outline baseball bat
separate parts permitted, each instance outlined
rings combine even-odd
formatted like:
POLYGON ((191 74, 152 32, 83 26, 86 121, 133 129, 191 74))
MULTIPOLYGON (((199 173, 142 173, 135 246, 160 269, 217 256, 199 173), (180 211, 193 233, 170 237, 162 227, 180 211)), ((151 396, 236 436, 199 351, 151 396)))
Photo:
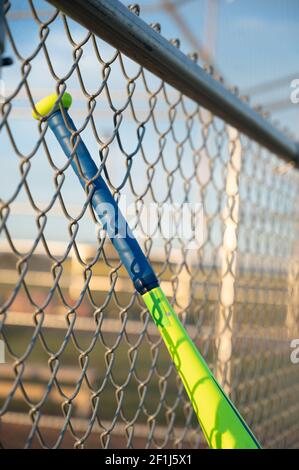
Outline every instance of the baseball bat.
POLYGON ((185 388, 198 419, 206 439, 211 448, 242 449, 255 449, 262 448, 236 408, 225 394, 216 380, 205 361, 195 346, 163 292, 151 265, 140 247, 103 178, 99 174, 97 167, 80 136, 76 134, 75 139, 75 150, 71 138, 76 128, 68 112, 72 102, 71 94, 64 93, 59 101, 55 93, 36 103, 33 115, 36 119, 47 119, 49 125, 84 189, 88 186, 92 191, 91 202, 99 220, 106 231, 133 283, 135 288, 142 297, 162 337, 185 388))

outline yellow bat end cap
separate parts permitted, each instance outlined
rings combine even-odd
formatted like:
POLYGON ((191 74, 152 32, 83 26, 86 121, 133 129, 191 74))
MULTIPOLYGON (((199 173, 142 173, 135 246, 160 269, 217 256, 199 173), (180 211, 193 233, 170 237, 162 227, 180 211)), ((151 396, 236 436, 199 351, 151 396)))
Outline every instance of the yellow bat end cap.
MULTIPOLYGON (((59 105, 56 102, 58 97, 57 93, 54 93, 42 99, 37 103, 36 102, 35 107, 38 112, 37 114, 33 109, 32 114, 32 115, 35 119, 39 120, 41 116, 45 116, 55 109, 58 109, 59 105)), ((72 98, 70 94, 66 92, 62 96, 60 103, 67 109, 71 106, 72 102, 72 98)))

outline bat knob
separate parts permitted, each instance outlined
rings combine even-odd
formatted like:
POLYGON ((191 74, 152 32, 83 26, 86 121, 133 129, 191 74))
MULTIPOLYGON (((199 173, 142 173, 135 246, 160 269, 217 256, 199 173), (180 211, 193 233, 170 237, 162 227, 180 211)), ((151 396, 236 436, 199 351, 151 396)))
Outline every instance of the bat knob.
MULTIPOLYGON (((32 111, 32 115, 35 119, 39 120, 42 116, 46 116, 52 111, 56 111, 59 107, 59 103, 57 103, 58 96, 57 93, 52 93, 54 94, 49 95, 42 99, 37 103, 35 105, 35 110, 32 111)), ((62 96, 60 102, 64 108, 69 109, 72 103, 72 98, 69 93, 65 92, 62 96)))

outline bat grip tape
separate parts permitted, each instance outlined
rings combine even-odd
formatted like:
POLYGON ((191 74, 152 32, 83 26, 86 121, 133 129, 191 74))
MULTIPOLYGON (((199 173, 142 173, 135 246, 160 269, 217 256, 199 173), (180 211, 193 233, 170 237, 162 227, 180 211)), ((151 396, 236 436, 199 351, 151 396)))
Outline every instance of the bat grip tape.
POLYGON ((71 160, 71 165, 79 180, 85 190, 89 181, 95 178, 89 186, 89 190, 93 191, 91 201, 93 208, 125 267, 132 280, 137 291, 142 295, 159 286, 158 280, 151 266, 140 247, 103 178, 98 174, 98 169, 89 152, 79 135, 77 135, 73 141, 77 143, 76 150, 74 155, 70 129, 76 132, 76 128, 66 109, 65 111, 68 127, 66 125, 60 109, 49 115, 48 122, 50 127, 61 146, 67 158, 71 160))

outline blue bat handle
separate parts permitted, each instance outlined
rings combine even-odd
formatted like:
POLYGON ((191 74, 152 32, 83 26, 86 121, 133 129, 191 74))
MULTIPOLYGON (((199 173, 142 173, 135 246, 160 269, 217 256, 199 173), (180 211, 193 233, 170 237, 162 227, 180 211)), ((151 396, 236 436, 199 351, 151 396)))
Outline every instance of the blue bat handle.
MULTIPOLYGON (((136 289, 140 294, 144 294, 159 285, 157 278, 147 259, 141 249, 104 180, 101 176, 97 176, 89 188, 94 190, 91 201, 94 209, 109 237, 113 245, 117 251, 122 262, 129 274, 133 282, 136 289)), ((79 142, 76 148, 76 153, 80 168, 78 168, 75 156, 72 157, 71 133, 66 126, 60 110, 58 110, 49 116, 48 121, 50 127, 60 144, 65 154, 71 161, 71 165, 85 190, 87 181, 95 177, 98 171, 97 167, 90 155, 82 139, 78 136, 79 142)), ((69 128, 75 130, 75 125, 65 109, 69 128)))

